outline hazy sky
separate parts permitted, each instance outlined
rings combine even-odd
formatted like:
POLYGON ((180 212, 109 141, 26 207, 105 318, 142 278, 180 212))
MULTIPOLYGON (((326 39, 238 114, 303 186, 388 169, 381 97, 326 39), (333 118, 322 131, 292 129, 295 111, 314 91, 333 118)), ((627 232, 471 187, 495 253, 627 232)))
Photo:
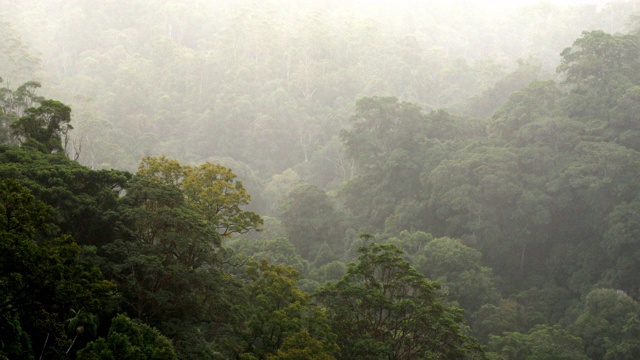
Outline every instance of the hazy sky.
POLYGON ((482 4, 486 6, 493 7, 512 7, 522 5, 529 5, 539 3, 551 3, 555 5, 566 6, 577 5, 592 4, 601 5, 611 1, 601 0, 533 0, 454 0, 452 1, 441 1, 445 3, 449 2, 462 3, 460 4, 469 3, 482 4))
MULTIPOLYGON (((539 3, 551 3, 555 5, 563 6, 582 5, 589 4, 602 5, 608 2, 612 2, 609 0, 424 0, 415 2, 425 4, 429 3, 452 4, 460 5, 469 4, 481 4, 488 7, 502 7, 500 8, 514 7, 522 5, 529 5, 539 3)), ((388 3, 388 0, 367 0, 359 2, 363 4, 379 2, 377 3, 388 3)))
MULTIPOLYGON (((523 6, 541 3, 550 3, 556 6, 597 5, 600 6, 617 0, 396 0, 396 3, 413 6, 418 6, 422 7, 432 5, 446 6, 451 6, 455 8, 462 8, 469 6, 476 8, 482 8, 490 12, 495 12, 495 10, 505 9, 506 10, 518 7, 523 6)), ((394 3, 387 0, 343 0, 339 3, 345 3, 350 4, 356 8, 366 8, 372 6, 377 6, 382 5, 386 6, 394 3)), ((637 1, 635 0, 626 0, 629 1, 637 1)))
POLYGON ((609 1, 604 0, 545 0, 547 1, 539 0, 456 0, 452 2, 466 3, 478 3, 485 4, 488 6, 509 6, 526 5, 538 3, 552 3, 556 5, 566 5, 595 4, 603 4, 609 1))

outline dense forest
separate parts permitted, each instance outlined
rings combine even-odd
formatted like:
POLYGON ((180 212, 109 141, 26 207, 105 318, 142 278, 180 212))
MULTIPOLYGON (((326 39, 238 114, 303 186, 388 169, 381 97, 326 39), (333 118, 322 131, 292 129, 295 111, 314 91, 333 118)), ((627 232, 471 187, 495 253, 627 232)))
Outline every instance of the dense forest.
POLYGON ((571 6, 542 3, 496 9, 477 2, 400 2, 393 5, 360 1, 207 1, 203 0, 19 1, 0 0, 0 359, 515 359, 640 359, 640 7, 633 1, 571 6))

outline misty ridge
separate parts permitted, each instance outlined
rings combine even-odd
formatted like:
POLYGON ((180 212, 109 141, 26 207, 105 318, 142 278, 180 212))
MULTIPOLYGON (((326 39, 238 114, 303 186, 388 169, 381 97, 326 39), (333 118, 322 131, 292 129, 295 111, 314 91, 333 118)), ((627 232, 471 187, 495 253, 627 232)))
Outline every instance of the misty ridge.
POLYGON ((0 0, 0 359, 640 359, 640 95, 640 7, 636 1, 366 1, 76 0, 20 1, 0 0))

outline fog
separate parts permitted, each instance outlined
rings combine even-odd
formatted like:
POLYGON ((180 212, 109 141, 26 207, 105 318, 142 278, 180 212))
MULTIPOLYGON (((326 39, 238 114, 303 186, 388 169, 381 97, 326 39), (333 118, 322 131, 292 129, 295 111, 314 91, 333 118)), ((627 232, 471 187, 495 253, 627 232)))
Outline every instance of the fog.
MULTIPOLYGON (((451 347, 470 357, 501 359, 563 358, 588 359, 638 358, 638 303, 640 174, 640 8, 637 1, 481 1, 380 1, 64 0, 0 1, 0 181, 1 212, 14 206, 10 199, 35 199, 25 213, 51 211, 53 216, 24 217, 36 222, 11 235, 36 249, 54 236, 79 263, 98 268, 117 290, 104 289, 104 324, 97 332, 105 337, 112 317, 121 312, 157 328, 171 339, 161 342, 180 358, 292 358, 298 346, 322 359, 349 359, 352 351, 365 359, 384 349, 414 349, 396 339, 436 331, 417 318, 396 320, 392 307, 370 313, 387 314, 395 323, 348 328, 361 307, 348 308, 351 293, 367 299, 367 289, 392 305, 399 298, 374 292, 391 286, 416 305, 403 313, 421 315, 427 301, 444 304, 438 319, 455 339, 451 347), (368 283, 385 271, 372 269, 383 262, 403 276, 368 283), (281 338, 271 344, 272 323, 282 327, 281 338), (415 324, 387 335, 388 327, 415 324)), ((73 331, 83 305, 77 300, 46 329, 26 316, 41 308, 12 310, 10 320, 23 327, 34 348, 76 358, 92 338, 73 331), (48 343, 51 328, 60 328, 57 343, 48 343)), ((419 354, 387 358, 421 358, 440 345, 412 337, 419 354)), ((448 349, 437 349, 440 358, 456 358, 448 349)), ((46 311, 62 306, 42 303, 46 311)))

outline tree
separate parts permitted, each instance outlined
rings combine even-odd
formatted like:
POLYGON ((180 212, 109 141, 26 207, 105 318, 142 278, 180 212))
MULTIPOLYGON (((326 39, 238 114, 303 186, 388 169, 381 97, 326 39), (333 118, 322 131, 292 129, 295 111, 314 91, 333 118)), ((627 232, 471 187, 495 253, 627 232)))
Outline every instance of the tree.
POLYGON ((414 255, 416 269, 429 278, 437 280, 446 290, 449 299, 455 301, 457 305, 471 313, 479 309, 482 305, 495 302, 499 296, 495 287, 495 283, 491 268, 480 265, 482 254, 478 251, 462 244, 460 240, 445 237, 434 239, 427 243, 421 251, 414 255))
POLYGON ((570 116, 589 120, 593 119, 606 120, 610 109, 614 107, 629 87, 640 84, 640 77, 636 70, 639 62, 640 48, 640 38, 634 35, 612 35, 599 30, 588 32, 583 32, 582 37, 576 40, 571 47, 567 48, 561 53, 562 59, 557 71, 564 74, 565 78, 564 83, 571 87, 571 96, 567 97, 565 104, 570 116))
POLYGON ((100 246, 113 240, 118 219, 118 200, 132 175, 128 172, 116 170, 92 170, 60 154, 46 154, 29 147, 6 146, 0 146, 0 178, 14 178, 29 189, 36 198, 52 207, 53 216, 62 233, 71 234, 78 244, 100 246))
POLYGON ((192 208, 200 213, 214 226, 218 229, 222 236, 227 236, 236 233, 245 233, 253 229, 257 229, 262 223, 262 219, 254 212, 241 210, 241 207, 248 204, 251 198, 244 188, 241 181, 235 180, 236 176, 231 170, 225 167, 207 162, 198 166, 183 166, 179 162, 163 157, 147 157, 142 160, 137 173, 140 177, 153 179, 165 184, 174 185, 183 192, 186 201, 192 208))
POLYGON ((95 359, 112 360, 172 360, 177 358, 170 340, 161 334, 158 330, 137 321, 129 319, 126 315, 121 314, 113 318, 107 339, 100 338, 88 344, 85 348, 78 352, 77 360, 91 360, 95 359))
POLYGON ((340 248, 342 222, 331 200, 322 189, 315 186, 306 184, 300 186, 292 191, 285 197, 281 207, 280 217, 288 238, 295 246, 298 252, 303 258, 311 261, 315 260, 319 250, 323 244, 330 244, 334 251, 338 252, 340 248))
POLYGON ((541 64, 518 60, 518 68, 497 80, 495 84, 483 91, 481 95, 471 98, 465 110, 473 116, 484 117, 491 117, 503 104, 512 94, 520 90, 539 77, 541 72, 541 64))
POLYGON ((207 163, 197 167, 184 166, 173 160, 149 157, 143 160, 140 169, 128 184, 126 195, 119 199, 120 220, 116 240, 103 247, 107 255, 106 269, 120 287, 122 294, 122 306, 132 316, 158 328, 173 339, 179 358, 195 358, 213 356, 213 341, 221 336, 218 328, 230 324, 235 316, 230 309, 239 285, 237 280, 229 276, 224 268, 224 251, 221 247, 223 237, 235 233, 245 232, 262 222, 257 214, 239 209, 250 199, 240 182, 234 182, 235 175, 227 168, 207 163))
POLYGON ((357 167, 357 176, 349 182, 343 191, 346 196, 346 204, 360 219, 361 223, 366 224, 375 229, 381 229, 387 217, 392 214, 395 206, 401 199, 408 197, 410 192, 419 187, 419 176, 421 165, 417 156, 422 150, 421 146, 427 134, 427 122, 420 107, 414 104, 399 101, 393 97, 373 97, 359 99, 356 104, 356 112, 351 118, 351 128, 342 131, 341 136, 348 156, 355 160, 357 167))
POLYGON ((121 199, 121 219, 116 240, 104 246, 108 261, 107 266, 108 272, 120 287, 124 308, 135 317, 164 330, 163 324, 172 319, 182 317, 183 321, 200 316, 206 304, 197 300, 215 289, 210 289, 205 285, 216 272, 219 261, 217 253, 221 244, 221 238, 211 223, 185 203, 184 195, 176 186, 162 183, 145 177, 136 177, 130 182, 126 196, 121 199))
POLYGON ((243 320, 231 336, 238 337, 228 341, 230 349, 235 358, 250 359, 298 359, 308 353, 309 358, 334 359, 333 355, 337 350, 335 336, 331 330, 324 310, 311 303, 309 294, 302 291, 296 286, 300 274, 292 267, 280 265, 271 265, 264 259, 258 263, 253 261, 247 268, 248 281, 243 290, 243 301, 239 301, 236 310, 243 320))
POLYGON ((557 110, 557 102, 561 94, 554 81, 533 81, 525 87, 511 94, 505 103, 497 110, 493 116, 493 121, 491 128, 491 132, 496 132, 503 138, 508 139, 514 135, 520 128, 535 120, 553 115, 557 110))
POLYGON ((581 339, 570 334, 567 330, 557 326, 539 325, 530 330, 527 334, 516 332, 506 332, 499 336, 492 336, 490 342, 489 348, 506 359, 513 360, 586 360, 590 359, 584 353, 583 347, 581 339))
POLYGON ((640 357, 640 318, 636 315, 629 318, 622 329, 622 340, 619 342, 608 341, 607 346, 608 350, 604 358, 606 360, 611 360, 634 359, 640 357))
POLYGON ((638 241, 640 241, 640 201, 635 199, 631 202, 622 202, 616 206, 612 212, 607 216, 608 227, 602 239, 603 247, 614 261, 614 265, 610 269, 607 278, 614 287, 628 292, 631 296, 636 297, 640 296, 640 288, 635 280, 640 268, 640 251, 638 251, 638 241))
POLYGON ((66 320, 67 326, 67 332, 73 336, 72 342, 66 352, 68 354, 72 348, 75 344, 78 337, 86 333, 93 337, 97 336, 98 321, 98 317, 88 312, 81 309, 77 311, 71 309, 71 317, 66 320))
POLYGON ((573 333, 579 336, 583 339, 586 354, 592 359, 616 358, 609 351, 617 352, 623 349, 622 344, 631 345, 628 341, 633 339, 637 332, 637 320, 640 313, 640 305, 633 299, 620 290, 608 289, 594 289, 587 296, 584 303, 584 310, 572 326, 573 333))
POLYGON ((608 139, 632 149, 640 152, 640 143, 638 139, 640 138, 640 123, 638 120, 638 115, 640 111, 640 86, 636 85, 627 89, 624 95, 620 98, 615 106, 611 109, 609 114, 610 120, 608 126, 608 139))
POLYGON ((326 285, 315 294, 316 300, 326 308, 332 327, 336 333, 341 351, 339 359, 397 359, 438 358, 455 359, 484 358, 484 354, 474 339, 467 334, 467 328, 459 309, 446 307, 440 301, 438 292, 439 284, 426 279, 409 265, 407 261, 402 258, 400 249, 393 245, 385 244, 373 244, 359 248, 360 255, 357 263, 350 264, 346 274, 340 281, 326 285))
POLYGON ((25 115, 11 124, 14 136, 16 136, 23 145, 33 147, 45 153, 63 153, 66 149, 68 132, 74 128, 69 124, 71 117, 71 108, 58 101, 52 100, 42 100, 37 108, 29 108, 25 111, 25 115))
POLYGON ((84 263, 80 256, 80 248, 69 236, 59 235, 58 229, 53 220, 51 208, 39 200, 17 181, 5 178, 0 185, 0 337, 8 342, 0 347, 0 353, 11 359, 37 354, 67 353, 76 340, 70 341, 64 329, 65 316, 73 309, 86 309, 87 313, 102 313, 113 298, 114 284, 103 279, 99 270, 84 263))
POLYGON ((535 234, 536 230, 544 227, 550 221, 549 204, 551 198, 535 186, 529 186, 521 173, 517 149, 490 143, 469 146, 457 152, 449 159, 443 161, 425 177, 429 197, 427 205, 434 213, 433 227, 435 231, 463 239, 475 244, 498 274, 508 276, 510 281, 519 282, 524 278, 528 268, 533 265, 538 253, 544 252, 545 248, 542 244, 546 238, 535 234))
POLYGON ((608 34, 601 30, 589 31, 584 31, 581 37, 574 42, 572 47, 565 48, 561 54, 561 64, 557 70, 565 75, 565 83, 577 86, 576 91, 580 91, 582 86, 590 85, 595 86, 603 90, 607 90, 608 82, 615 79, 617 75, 621 75, 636 85, 640 79, 634 68, 638 61, 637 55, 640 50, 638 37, 634 35, 614 35, 608 34))
MULTIPOLYGON (((21 117, 25 115, 25 111, 45 99, 35 94, 37 89, 41 86, 39 82, 31 81, 23 84, 13 91, 8 87, 0 87, 0 144, 12 144, 16 141, 11 125, 21 117)), ((0 84, 4 82, 0 77, 0 84)))

